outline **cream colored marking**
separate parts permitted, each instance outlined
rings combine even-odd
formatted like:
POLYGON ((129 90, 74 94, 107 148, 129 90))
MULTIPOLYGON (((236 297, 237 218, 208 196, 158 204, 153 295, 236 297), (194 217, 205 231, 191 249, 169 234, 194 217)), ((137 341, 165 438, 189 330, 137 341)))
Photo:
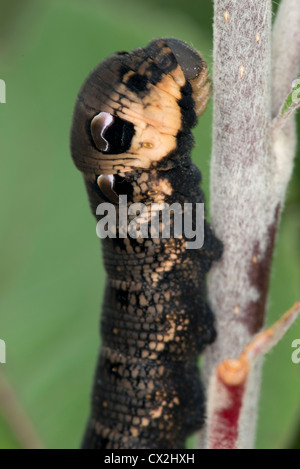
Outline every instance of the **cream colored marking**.
POLYGON ((147 173, 142 173, 140 177, 138 178, 138 182, 139 184, 143 182, 147 182, 149 179, 149 177, 147 173))
POLYGON ((164 336, 164 342, 168 342, 174 340, 176 330, 176 326, 175 322, 172 322, 170 325, 170 327, 166 334, 164 336))
POLYGON ((130 303, 134 306, 135 306, 137 301, 136 296, 137 295, 131 295, 130 299, 130 303))
POLYGON ((156 347, 156 351, 159 352, 161 352, 163 349, 164 351, 165 345, 163 342, 159 342, 161 343, 157 343, 156 347))
POLYGON ((120 117, 132 123, 135 127, 135 133, 130 151, 122 155, 107 155, 99 158, 101 166, 101 174, 114 174, 118 171, 125 172, 131 171, 135 167, 144 168, 148 168, 152 161, 158 161, 168 153, 176 148, 176 135, 181 126, 181 113, 175 97, 158 88, 153 86, 149 95, 137 102, 131 100, 131 93, 123 83, 118 87, 117 94, 122 93, 127 95, 127 101, 123 99, 123 107, 119 110, 119 104, 113 100, 108 100, 103 107, 103 112, 116 113, 120 117))
POLYGON ((130 431, 133 437, 137 437, 138 435, 138 429, 134 427, 132 427, 131 426, 130 431))
MULTIPOLYGON (((178 254, 176 253, 171 253, 170 255, 170 259, 175 260, 179 259, 178 258, 178 254)), ((174 263, 171 263, 172 267, 174 263)), ((165 263, 168 264, 168 262, 165 263)), ((170 265, 170 262, 169 263, 170 265)))
POLYGON ((157 419, 158 418, 162 415, 163 409, 162 405, 161 407, 158 408, 150 411, 150 414, 153 419, 157 419))
POLYGON ((146 388, 146 386, 144 381, 140 381, 140 383, 139 383, 137 388, 141 390, 147 389, 146 388))
POLYGON ((153 390, 154 388, 154 384, 153 380, 150 380, 147 387, 149 391, 150 390, 153 390))
MULTIPOLYGON (((157 272, 166 272, 171 271, 174 265, 174 262, 170 261, 166 261, 161 263, 161 267, 157 268, 157 272)), ((170 253, 170 257, 172 260, 172 256, 170 253)), ((177 259, 177 257, 175 254, 175 259, 177 259)))
POLYGON ((253 264, 257 264, 258 261, 257 256, 253 256, 252 260, 253 264))
POLYGON ((154 273, 154 271, 151 276, 153 282, 156 283, 157 283, 159 279, 159 275, 158 273, 154 273))
POLYGON ((143 192, 146 192, 148 185, 144 182, 141 184, 141 188, 143 192))
POLYGON ((234 309, 235 316, 236 315, 238 315, 240 311, 240 306, 238 305, 236 305, 234 309))
POLYGON ((153 61, 150 59, 146 59, 148 60, 143 61, 139 67, 137 71, 137 72, 139 75, 143 75, 147 74, 148 77, 149 68, 149 64, 153 61))
POLYGON ((225 22, 228 23, 229 17, 229 13, 227 9, 224 13, 225 22))
POLYGON ((258 32, 256 35, 256 42, 259 43, 260 41, 260 36, 258 32))
POLYGON ((168 195, 172 195, 173 191, 173 189, 170 183, 167 179, 160 179, 160 180, 154 183, 153 185, 153 189, 161 192, 168 195))
POLYGON ((178 100, 181 98, 181 93, 180 88, 174 79, 170 74, 166 75, 162 78, 162 79, 156 86, 167 93, 168 93, 178 100))
POLYGON ((136 73, 132 70, 130 70, 125 74, 123 76, 123 83, 128 83, 129 79, 136 73))
POLYGON ((178 65, 175 69, 170 72, 170 74, 177 84, 181 87, 185 85, 186 81, 184 74, 180 66, 178 65))
POLYGON ((148 303, 145 296, 143 295, 141 295, 140 298, 140 305, 142 306, 146 306, 148 303))
POLYGON ((243 78, 245 72, 245 68, 243 62, 240 67, 240 77, 243 78))
MULTIPOLYGON (((139 126, 144 128, 148 125, 151 125, 156 128, 162 133, 175 135, 181 126, 181 113, 176 98, 166 93, 162 90, 152 85, 149 94, 147 95, 137 103, 132 102, 129 97, 125 108, 125 105, 120 111, 119 104, 109 101, 105 104, 116 110, 119 115, 123 113, 132 123, 137 124, 139 120, 139 126)), ((119 91, 128 94, 128 90, 125 86, 123 90, 120 86, 119 91)))

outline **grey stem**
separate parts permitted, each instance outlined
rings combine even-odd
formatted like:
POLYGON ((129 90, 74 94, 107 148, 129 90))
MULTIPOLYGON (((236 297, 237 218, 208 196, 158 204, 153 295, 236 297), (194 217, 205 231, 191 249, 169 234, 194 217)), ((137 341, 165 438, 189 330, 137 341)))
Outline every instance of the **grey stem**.
MULTIPOLYGON (((273 64, 271 58, 271 0, 214 0, 214 66, 213 73, 214 85, 213 146, 211 168, 211 217, 216 234, 224 242, 224 252, 221 262, 216 263, 209 276, 208 286, 210 303, 216 315, 218 339, 205 353, 203 374, 210 400, 214 398, 214 389, 209 387, 210 378, 219 363, 228 358, 237 358, 242 350, 264 325, 270 272, 274 242, 287 185, 291 175, 296 143, 295 131, 293 118, 288 118, 283 126, 272 126, 272 117, 276 116, 291 88, 292 82, 297 76, 300 60, 300 0, 282 0, 275 23, 273 37, 273 64)), ((251 374, 244 397, 237 444, 238 448, 250 448, 254 447, 262 360, 251 374)), ((206 447, 204 429, 200 434, 199 447, 206 447)))
MULTIPOLYGON (((272 171, 270 136, 271 120, 271 1, 251 0, 228 1, 214 0, 214 62, 213 77, 214 85, 213 146, 211 168, 211 216, 216 235, 224 242, 224 252, 221 262, 216 263, 209 276, 208 286, 210 303, 216 315, 218 339, 205 353, 204 378, 207 384, 214 369, 224 359, 238 357, 246 345, 264 324, 266 298, 272 249, 278 216, 278 202, 270 201, 270 175, 272 171)), ((252 392, 248 399, 248 407, 245 411, 248 419, 247 435, 240 435, 240 446, 252 448, 254 441, 256 414, 253 410, 258 403, 259 385, 251 386, 252 392)))

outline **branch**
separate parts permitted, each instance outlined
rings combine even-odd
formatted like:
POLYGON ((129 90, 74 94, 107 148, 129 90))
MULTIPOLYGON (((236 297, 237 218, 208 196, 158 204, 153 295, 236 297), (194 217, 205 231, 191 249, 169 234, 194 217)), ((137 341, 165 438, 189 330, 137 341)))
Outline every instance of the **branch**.
MULTIPOLYGON (((221 262, 216 263, 209 275, 208 288, 210 304, 215 312, 218 335, 217 341, 206 351, 204 359, 204 378, 207 385, 215 379, 219 364, 228 359, 238 359, 245 348, 262 329, 265 318, 271 264, 275 240, 286 188, 291 172, 291 163, 286 171, 282 166, 283 160, 293 161, 295 150, 295 136, 285 124, 277 133, 273 144, 272 110, 271 95, 272 83, 278 103, 276 113, 282 108, 284 99, 291 90, 291 76, 295 71, 295 66, 285 63, 288 70, 275 86, 276 77, 281 68, 274 65, 271 77, 271 0, 248 0, 232 1, 214 0, 214 90, 213 145, 211 169, 211 215, 216 234, 224 243, 224 252, 221 262)), ((247 379, 247 386, 234 396, 234 408, 239 410, 235 415, 238 434, 234 435, 235 447, 252 448, 254 444, 262 358, 260 354, 251 367, 251 372, 247 379)), ((219 403, 218 386, 209 386, 208 399, 210 406, 219 403)), ((207 447, 205 428, 200 436, 200 447, 207 447)), ((289 29, 288 19, 282 17, 280 12, 279 22, 289 29)), ((282 27, 277 26, 279 32, 274 33, 274 43, 280 43, 277 34, 282 34, 282 27)), ((291 0, 282 1, 289 4, 299 3, 296 8, 300 10, 300 2, 291 0)), ((283 51, 278 50, 276 60, 280 61, 283 51)), ((209 429, 213 424, 210 414, 207 425, 209 429)), ((292 61, 296 54, 294 50, 288 55, 292 61)), ((223 438, 229 429, 223 426, 223 438)), ((290 40, 287 34, 286 47, 290 40)))
POLYGON ((269 155, 269 129, 271 118, 271 102, 266 90, 270 90, 271 52, 271 2, 241 0, 237 2, 229 2, 226 10, 222 0, 215 0, 214 47, 214 97, 213 148, 211 168, 211 214, 216 233, 224 244, 224 253, 221 261, 213 267, 209 280, 209 296, 211 304, 217 316, 218 340, 206 354, 206 367, 208 374, 220 362, 229 357, 238 357, 245 346, 262 327, 266 290, 266 281, 259 287, 257 280, 260 273, 267 271, 277 220, 274 205, 271 213, 266 203, 266 189, 270 170, 269 155))
POLYGON ((211 391, 210 396, 218 396, 218 398, 208 402, 208 419, 209 423, 207 440, 208 444, 208 449, 236 449, 240 443, 239 441, 241 414, 243 407, 243 402, 247 397, 248 385, 251 380, 251 374, 257 361, 267 353, 270 349, 276 345, 295 320, 300 312, 300 300, 278 321, 271 327, 258 335, 246 347, 238 359, 225 361, 219 365, 211 380, 210 387, 211 391))

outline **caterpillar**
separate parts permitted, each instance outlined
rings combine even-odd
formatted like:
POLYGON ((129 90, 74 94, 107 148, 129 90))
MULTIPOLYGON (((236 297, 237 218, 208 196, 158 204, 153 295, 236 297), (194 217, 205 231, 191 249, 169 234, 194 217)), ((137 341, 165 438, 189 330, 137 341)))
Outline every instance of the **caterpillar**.
MULTIPOLYGON (((197 249, 186 249, 187 239, 185 235, 176 237, 173 230, 169 238, 150 236, 125 237, 116 221, 114 236, 102 239, 103 258, 107 275, 101 322, 102 343, 94 382, 91 413, 82 444, 82 448, 137 449, 144 448, 153 449, 184 448, 186 438, 201 427, 204 421, 204 393, 197 366, 198 354, 215 339, 214 316, 206 301, 205 275, 222 253, 222 244, 215 236, 208 222, 204 220, 204 245, 197 249)), ((102 202, 110 203, 120 216, 119 199, 126 195, 128 212, 135 202, 146 205, 145 223, 149 221, 152 204, 178 204, 183 209, 185 203, 195 204, 204 202, 204 196, 200 187, 201 173, 193 163, 190 154, 193 143, 192 128, 204 110, 209 98, 209 86, 207 66, 201 56, 185 42, 172 38, 152 40, 145 48, 138 48, 129 53, 118 52, 105 59, 90 74, 79 92, 75 106, 71 132, 71 152, 74 163, 83 175, 93 215, 102 202)), ((193 228, 196 222, 193 208, 193 228)), ((102 214, 95 217, 103 221, 102 214)), ((174 216, 170 224, 174 229, 174 216)), ((164 223, 160 220, 160 230, 164 223)))

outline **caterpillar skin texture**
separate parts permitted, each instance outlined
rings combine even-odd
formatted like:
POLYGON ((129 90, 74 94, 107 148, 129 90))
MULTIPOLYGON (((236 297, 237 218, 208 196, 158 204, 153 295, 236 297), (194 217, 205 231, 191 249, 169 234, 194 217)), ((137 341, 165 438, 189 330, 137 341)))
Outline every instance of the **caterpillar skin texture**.
MULTIPOLYGON (((213 315, 205 300, 205 276, 214 260, 220 259, 222 247, 205 221, 204 246, 200 249, 186 249, 186 238, 119 238, 117 225, 117 237, 102 240, 104 262, 107 276, 101 323, 102 344, 94 384, 91 413, 83 443, 83 448, 130 448, 170 449, 184 448, 185 438, 200 428, 204 420, 204 395, 197 367, 198 354, 216 337, 213 315)), ((193 143, 191 129, 207 104, 209 92, 207 67, 199 54, 184 42, 171 38, 152 40, 146 48, 138 48, 130 53, 120 52, 109 57, 97 66, 87 79, 79 93, 75 107, 71 135, 71 152, 75 164, 83 173, 93 215, 99 203, 107 201, 117 204, 119 194, 127 194, 128 207, 135 202, 143 202, 150 210, 151 203, 205 202, 200 188, 201 174, 191 160, 190 153, 193 143)))

